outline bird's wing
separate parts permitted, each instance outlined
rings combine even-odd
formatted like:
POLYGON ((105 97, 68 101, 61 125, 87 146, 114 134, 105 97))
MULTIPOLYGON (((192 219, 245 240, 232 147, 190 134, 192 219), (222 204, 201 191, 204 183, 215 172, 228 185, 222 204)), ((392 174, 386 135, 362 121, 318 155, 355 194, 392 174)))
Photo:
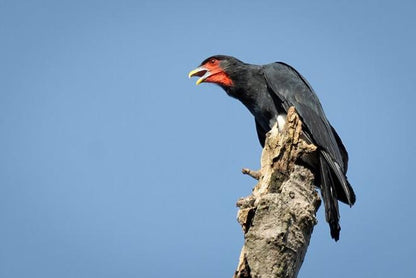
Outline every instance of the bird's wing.
POLYGON ((294 106, 304 125, 304 132, 306 137, 314 144, 318 147, 319 151, 321 190, 325 205, 327 220, 330 224, 332 235, 336 240, 339 234, 337 198, 351 205, 355 202, 355 195, 345 175, 347 168, 348 156, 346 150, 339 137, 334 130, 327 119, 318 98, 309 83, 295 69, 288 65, 280 62, 263 66, 263 72, 271 95, 276 105, 281 106, 287 111, 290 106, 294 106))
POLYGON ((332 125, 331 124, 331 128, 333 132, 333 133, 338 145, 340 151, 342 156, 344 167, 344 173, 345 175, 348 169, 348 160, 349 158, 348 153, 341 139, 332 125))
POLYGON ((309 84, 298 72, 289 65, 280 62, 267 65, 263 68, 265 77, 273 98, 277 97, 286 111, 290 106, 294 106, 297 112, 301 117, 308 136, 312 139, 312 142, 322 149, 329 153, 333 160, 338 163, 343 173, 345 168, 344 160, 340 151, 337 140, 334 135, 332 128, 327 119, 318 98, 309 84))

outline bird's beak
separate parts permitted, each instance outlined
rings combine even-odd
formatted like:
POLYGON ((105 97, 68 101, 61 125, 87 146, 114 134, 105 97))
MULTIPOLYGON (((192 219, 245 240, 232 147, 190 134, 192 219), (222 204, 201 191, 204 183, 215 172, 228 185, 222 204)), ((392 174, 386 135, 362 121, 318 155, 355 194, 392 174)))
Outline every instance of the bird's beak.
POLYGON ((190 78, 194 76, 196 76, 201 77, 196 81, 196 85, 198 85, 203 82, 207 78, 211 75, 211 72, 206 68, 202 66, 201 66, 189 72, 188 77, 190 78))

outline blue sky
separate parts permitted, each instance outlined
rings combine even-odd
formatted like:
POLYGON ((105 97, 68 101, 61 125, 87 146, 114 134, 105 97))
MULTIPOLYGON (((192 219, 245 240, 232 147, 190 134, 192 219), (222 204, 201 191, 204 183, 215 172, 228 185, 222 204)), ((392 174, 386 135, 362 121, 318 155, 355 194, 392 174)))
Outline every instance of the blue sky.
POLYGON ((0 277, 231 277, 237 264, 243 236, 236 219, 236 200, 250 193, 254 181, 240 174, 241 167, 258 168, 261 149, 257 140, 252 116, 240 103, 226 96, 220 88, 209 84, 195 87, 195 80, 187 79, 187 73, 211 54, 228 54, 250 63, 260 64, 281 61, 291 64, 309 80, 320 98, 328 117, 342 138, 350 154, 349 178, 357 194, 357 204, 352 208, 341 206, 341 240, 332 242, 322 209, 299 277, 411 277, 415 275, 414 207, 415 139, 414 125, 416 44, 414 1, 264 1, 212 1, 9 1, 0 1, 0 235, 0 277))

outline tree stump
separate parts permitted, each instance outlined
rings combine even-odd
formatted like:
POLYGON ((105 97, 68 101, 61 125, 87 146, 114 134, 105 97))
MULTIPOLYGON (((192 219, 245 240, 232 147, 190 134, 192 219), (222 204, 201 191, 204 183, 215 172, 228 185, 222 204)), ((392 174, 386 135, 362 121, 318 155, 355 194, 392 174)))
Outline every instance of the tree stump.
POLYGON ((315 146, 306 143, 302 138, 302 122, 292 106, 288 111, 285 126, 280 134, 276 124, 267 135, 265 146, 262 153, 260 171, 254 171, 247 169, 243 169, 243 173, 249 175, 258 180, 251 195, 241 199, 236 203, 239 208, 237 218, 242 227, 244 234, 244 245, 241 251, 239 262, 233 278, 256 277, 266 278, 271 277, 296 277, 303 262, 314 226, 317 222, 315 215, 321 202, 314 185, 314 177, 310 170, 296 163, 301 156, 317 150, 315 146))

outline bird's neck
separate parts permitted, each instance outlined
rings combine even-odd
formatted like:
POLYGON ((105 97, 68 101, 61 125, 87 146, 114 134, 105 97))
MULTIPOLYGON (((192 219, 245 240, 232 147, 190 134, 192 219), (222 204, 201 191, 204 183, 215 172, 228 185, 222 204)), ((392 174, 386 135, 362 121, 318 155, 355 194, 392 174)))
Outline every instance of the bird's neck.
POLYGON ((241 101, 246 106, 250 104, 255 103, 258 95, 258 85, 264 77, 258 70, 251 65, 241 65, 243 66, 236 67, 228 73, 233 83, 231 86, 227 87, 222 86, 228 95, 241 101))
POLYGON ((228 95, 241 101, 247 108, 255 118, 257 122, 261 125, 264 130, 269 130, 276 120, 277 115, 279 114, 268 91, 266 83, 262 80, 263 76, 259 76, 258 78, 249 78, 250 85, 247 81, 243 83, 234 82, 235 86, 231 87, 225 89, 228 95))
POLYGON ((263 130, 268 131, 276 121, 279 114, 285 111, 279 111, 275 104, 267 86, 261 66, 249 65, 245 65, 244 67, 240 67, 238 71, 230 73, 230 76, 233 81, 233 86, 224 88, 228 95, 241 101, 248 109, 255 118, 257 123, 261 125, 263 130))

